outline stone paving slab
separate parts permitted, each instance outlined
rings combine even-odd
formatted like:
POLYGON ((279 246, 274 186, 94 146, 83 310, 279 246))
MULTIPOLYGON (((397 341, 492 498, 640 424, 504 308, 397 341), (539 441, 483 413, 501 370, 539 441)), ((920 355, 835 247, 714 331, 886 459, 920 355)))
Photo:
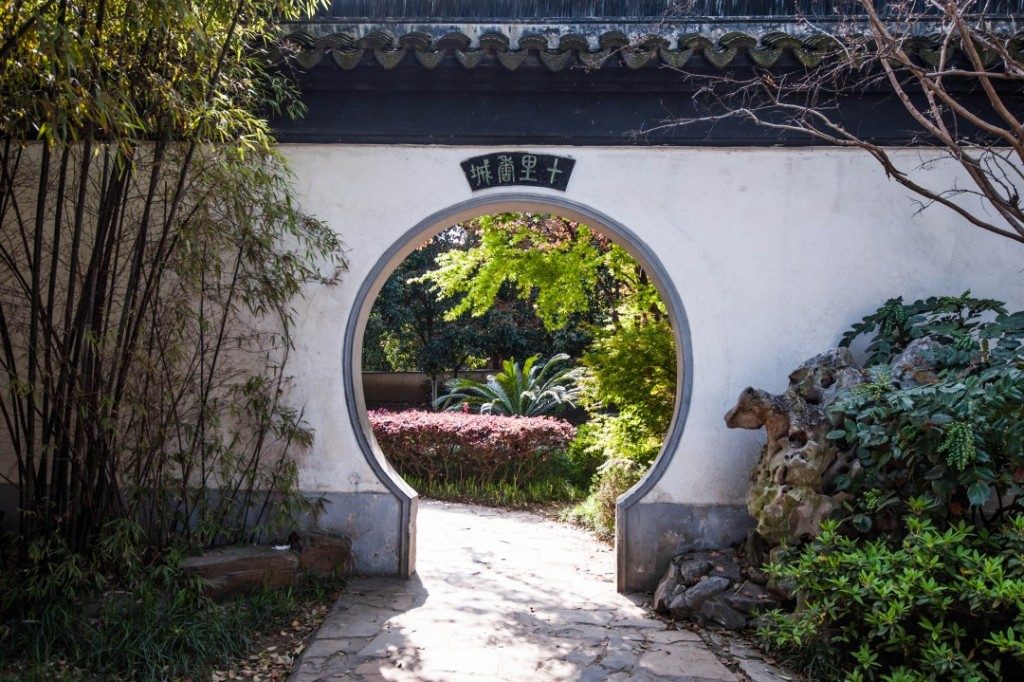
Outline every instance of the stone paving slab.
POLYGON ((354 578, 303 653, 291 681, 308 682, 323 680, 516 681, 544 682, 557 680, 724 681, 744 680, 771 667, 756 658, 739 661, 719 656, 696 631, 669 629, 673 626, 655 618, 642 606, 643 597, 631 597, 615 592, 613 551, 584 531, 556 523, 535 514, 444 503, 420 501, 418 519, 418 574, 408 581, 379 578, 354 578))

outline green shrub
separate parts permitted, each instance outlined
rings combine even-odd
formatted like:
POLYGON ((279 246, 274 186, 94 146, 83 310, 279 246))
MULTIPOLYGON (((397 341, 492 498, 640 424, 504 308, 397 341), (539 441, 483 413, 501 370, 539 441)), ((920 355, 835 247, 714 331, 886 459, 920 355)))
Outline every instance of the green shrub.
POLYGON ((1009 314, 998 301, 974 299, 967 293, 958 297, 935 297, 907 304, 894 298, 852 328, 842 342, 848 346, 863 335, 873 335, 867 348, 870 381, 840 393, 830 410, 836 428, 827 436, 856 455, 857 468, 836 480, 837 488, 852 493, 834 518, 823 524, 821 534, 807 545, 787 550, 767 569, 776 581, 792 589, 799 605, 795 613, 772 612, 758 633, 768 646, 792 655, 816 678, 907 680, 946 679, 1021 679, 1024 674, 1024 419, 1024 313, 1009 314), (916 357, 898 358, 914 344, 916 357))
MULTIPOLYGON (((674 413, 676 388, 676 353, 673 332, 666 315, 660 312, 659 316, 636 317, 643 322, 630 319, 603 329, 582 360, 587 372, 584 384, 584 404, 593 412, 600 408, 629 417, 632 429, 643 432, 643 438, 656 438, 660 442, 667 431, 674 413)), ((652 308, 665 307, 658 297, 655 302, 647 301, 652 308)))
POLYGON ((614 532, 616 499, 641 479, 663 445, 663 434, 650 432, 647 420, 638 417, 630 410, 620 414, 598 414, 589 422, 578 429, 576 437, 570 445, 568 455, 580 464, 582 471, 589 473, 590 492, 586 499, 563 513, 563 519, 589 528, 603 538, 610 539, 614 532))
POLYGON ((565 464, 556 464, 556 469, 575 484, 585 489, 589 489, 599 468, 607 460, 607 453, 601 442, 601 431, 599 419, 593 419, 577 427, 576 436, 569 444, 563 456, 565 464))
POLYGON ((652 430, 645 417, 639 414, 643 409, 630 408, 616 414, 596 415, 592 421, 597 445, 603 452, 605 460, 624 459, 635 462, 646 468, 652 463, 662 448, 665 432, 661 430, 652 430))
POLYGON ((583 402, 592 414, 592 420, 579 429, 568 453, 593 471, 591 491, 586 500, 564 513, 564 518, 588 527, 603 537, 610 538, 614 532, 616 500, 639 480, 660 452, 675 409, 676 373, 676 357, 673 333, 664 312, 654 316, 649 311, 664 308, 654 289, 643 287, 632 314, 602 331, 583 360, 587 370, 584 383, 583 402))
POLYGON ((450 412, 438 413, 413 410, 398 412, 375 410, 367 414, 376 439, 386 457, 402 475, 433 483, 455 483, 471 480, 481 483, 508 482, 525 483, 544 471, 551 457, 564 450, 575 434, 575 428, 567 422, 548 417, 514 417, 450 412))
POLYGON ((847 392, 833 405, 832 416, 838 427, 828 436, 856 450, 861 470, 855 478, 838 480, 840 486, 860 493, 855 496, 858 526, 865 531, 874 523, 897 525, 910 497, 928 497, 930 514, 949 521, 964 517, 983 524, 1012 511, 1024 511, 1024 378, 1024 356, 1020 355, 1024 332, 1024 311, 1008 315, 999 302, 964 296, 934 298, 907 304, 895 298, 853 328, 843 341, 848 344, 862 334, 877 332, 868 350, 874 380, 847 392), (934 342, 922 352, 933 366, 919 382, 893 377, 892 360, 913 340, 927 336, 934 342), (866 490, 879 499, 875 511, 857 508, 866 490))
POLYGON ((597 473, 596 479, 590 493, 586 499, 563 513, 562 518, 567 521, 583 525, 592 530, 605 539, 611 539, 614 533, 616 504, 618 497, 627 491, 643 477, 647 468, 632 460, 621 458, 613 458, 602 464, 597 473))
POLYGON ((508 508, 528 508, 556 503, 560 504, 577 502, 586 496, 586 488, 577 486, 571 481, 556 474, 541 472, 533 479, 521 482, 497 481, 481 481, 471 478, 458 481, 440 481, 407 476, 406 480, 419 494, 427 498, 455 502, 461 502, 508 508))
POLYGON ((956 679, 961 680, 1022 679, 1024 668, 1024 517, 1014 515, 990 531, 960 521, 943 528, 924 512, 929 502, 915 499, 908 504, 912 511, 904 520, 905 538, 860 539, 844 533, 838 520, 825 521, 819 536, 807 545, 790 551, 768 567, 769 576, 796 589, 800 605, 795 614, 776 611, 767 614, 757 634, 766 647, 796 658, 815 679, 886 680, 956 679))
POLYGON ((512 359, 504 361, 500 372, 487 378, 486 383, 466 378, 455 378, 446 383, 450 393, 439 398, 433 405, 449 411, 469 410, 483 414, 532 417, 555 414, 567 407, 573 407, 580 391, 577 382, 580 376, 580 370, 570 367, 559 367, 570 359, 567 354, 558 354, 541 363, 539 355, 529 356, 522 365, 512 359))

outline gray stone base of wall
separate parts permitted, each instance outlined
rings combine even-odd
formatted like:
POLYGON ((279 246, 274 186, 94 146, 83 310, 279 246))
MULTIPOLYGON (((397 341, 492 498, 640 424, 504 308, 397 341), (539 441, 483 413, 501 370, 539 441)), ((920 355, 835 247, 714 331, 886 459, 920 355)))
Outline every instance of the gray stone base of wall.
MULTIPOLYGON (((639 503, 619 513, 616 537, 618 553, 618 587, 620 591, 653 591, 673 556, 693 550, 729 547, 744 540, 753 523, 744 505, 692 505, 672 503, 639 503)), ((326 493, 324 511, 320 516, 316 529, 345 534, 352 539, 356 573, 364 575, 409 575, 411 570, 401 571, 400 566, 415 567, 415 521, 416 499, 411 500, 411 516, 403 522, 400 501, 391 493, 326 493), (405 523, 409 524, 408 544, 404 545, 400 530, 405 523)))
POLYGON ((690 551, 727 547, 743 541, 754 524, 744 505, 692 505, 673 503, 638 503, 627 509, 619 508, 617 516, 616 540, 618 559, 618 589, 623 592, 642 591, 650 592, 654 590, 673 556, 690 551))
MULTIPOLYGON (((692 505, 672 503, 639 503, 618 512, 616 538, 618 554, 618 587, 620 591, 653 591, 672 557, 690 551, 731 546, 744 540, 753 523, 744 505, 692 505)), ((310 497, 323 500, 322 511, 313 517, 303 519, 301 525, 307 529, 342 534, 351 538, 355 575, 409 576, 415 564, 415 540, 416 498, 402 501, 394 493, 367 493, 309 492, 310 497)), ((0 510, 3 514, 3 529, 13 530, 17 522, 18 491, 15 485, 0 482, 0 510)))
MULTIPOLYGON (((352 552, 355 560, 354 573, 360 575, 408 575, 415 547, 414 537, 415 499, 404 502, 408 511, 404 514, 400 500, 392 493, 365 493, 309 492, 309 497, 322 500, 322 511, 300 520, 300 526, 308 530, 318 530, 344 535, 352 539, 352 552), (401 530, 406 523, 412 526, 410 533, 404 534, 401 530), (409 545, 402 546, 406 538, 409 545)), ((17 530, 19 497, 17 486, 4 482, 0 484, 0 529, 11 531, 17 530)))
POLYGON ((330 492, 320 493, 308 492, 309 497, 323 499, 322 512, 314 519, 305 519, 304 524, 308 529, 341 534, 351 538, 355 575, 372 575, 409 576, 414 565, 416 502, 415 498, 403 502, 394 493, 346 493, 330 492), (408 533, 403 533, 403 528, 409 528, 408 533))

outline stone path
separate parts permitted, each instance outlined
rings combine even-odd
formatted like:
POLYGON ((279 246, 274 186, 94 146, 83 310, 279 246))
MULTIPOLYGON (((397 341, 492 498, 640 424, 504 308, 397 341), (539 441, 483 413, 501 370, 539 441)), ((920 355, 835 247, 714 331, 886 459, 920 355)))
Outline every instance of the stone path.
POLYGON ((778 676, 739 640, 722 638, 714 648, 720 652, 732 645, 740 657, 716 654, 697 631, 668 629, 673 626, 651 616, 641 605, 645 596, 630 598, 614 591, 614 551, 585 532, 531 514, 420 500, 418 520, 418 575, 407 581, 376 578, 353 579, 305 651, 292 678, 293 682, 320 680, 530 680, 755 680, 759 682, 792 678, 778 676))

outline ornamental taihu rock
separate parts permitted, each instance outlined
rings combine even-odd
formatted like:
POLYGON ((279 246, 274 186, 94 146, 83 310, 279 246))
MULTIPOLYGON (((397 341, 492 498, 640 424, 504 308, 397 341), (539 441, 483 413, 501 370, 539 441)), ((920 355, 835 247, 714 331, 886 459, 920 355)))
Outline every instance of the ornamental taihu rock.
POLYGON ((789 375, 789 388, 780 396, 747 387, 741 394, 736 404, 724 417, 728 428, 765 429, 768 438, 752 476, 752 484, 747 496, 747 508, 757 523, 756 532, 770 545, 798 542, 801 538, 815 535, 821 523, 839 505, 841 493, 835 493, 834 485, 837 475, 852 473, 859 465, 851 453, 841 451, 825 437, 832 428, 827 412, 840 389, 852 387, 868 380, 867 373, 855 366, 848 348, 837 348, 807 360, 789 375))

